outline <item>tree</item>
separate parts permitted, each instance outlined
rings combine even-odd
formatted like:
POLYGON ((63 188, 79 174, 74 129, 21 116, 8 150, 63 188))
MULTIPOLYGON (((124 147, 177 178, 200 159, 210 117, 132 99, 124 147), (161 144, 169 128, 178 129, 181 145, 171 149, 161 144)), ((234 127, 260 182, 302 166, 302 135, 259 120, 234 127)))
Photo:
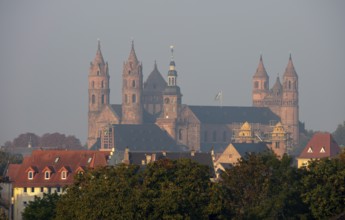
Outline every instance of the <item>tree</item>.
POLYGON ((304 187, 302 197, 305 203, 308 204, 312 214, 314 218, 321 219, 328 219, 341 213, 345 211, 345 164, 341 156, 340 160, 339 158, 331 159, 327 158, 319 160, 314 160, 309 163, 307 174, 303 178, 302 182, 304 187))
POLYGON ((142 197, 143 215, 144 219, 207 219, 208 215, 207 208, 210 202, 210 189, 211 191, 210 172, 209 167, 201 165, 188 159, 172 160, 164 159, 148 165, 143 174, 143 188, 142 197))
POLYGON ((45 220, 54 219, 56 215, 56 205, 60 198, 60 196, 56 193, 52 194, 44 194, 42 198, 38 197, 35 196, 34 201, 30 201, 27 206, 24 210, 22 216, 24 220, 45 220))
POLYGON ((25 134, 20 134, 18 137, 13 140, 12 145, 14 147, 28 147, 29 142, 31 141, 32 148, 38 146, 40 137, 33 133, 23 133, 25 134))
POLYGON ((56 132, 51 134, 49 133, 43 134, 40 140, 40 146, 44 147, 63 148, 68 148, 73 149, 77 148, 78 149, 82 148, 81 144, 79 139, 78 139, 74 136, 67 136, 67 138, 65 134, 61 134, 56 132))
POLYGON ((247 155, 239 160, 238 164, 225 172, 222 176, 221 186, 222 192, 224 208, 223 212, 230 216, 242 219, 266 219, 264 218, 278 219, 306 215, 307 211, 307 207, 303 203, 300 197, 301 188, 299 182, 302 176, 304 170, 299 170, 291 166, 292 159, 286 155, 280 160, 271 152, 260 154, 253 154, 247 155))
POLYGON ((88 171, 84 174, 80 174, 75 177, 75 183, 67 188, 66 194, 62 195, 61 199, 57 205, 57 215, 56 219, 88 219, 92 220, 101 219, 140 219, 139 199, 140 189, 139 167, 132 165, 120 165, 115 167, 105 167, 94 170, 88 171))
POLYGON ((343 124, 339 124, 337 128, 333 133, 333 137, 338 144, 341 145, 345 146, 345 122, 344 120, 343 124))
POLYGON ((0 175, 2 176, 4 172, 4 171, 9 163, 16 164, 18 164, 22 162, 23 158, 24 157, 20 154, 11 154, 7 152, 1 151, 0 152, 0 175))

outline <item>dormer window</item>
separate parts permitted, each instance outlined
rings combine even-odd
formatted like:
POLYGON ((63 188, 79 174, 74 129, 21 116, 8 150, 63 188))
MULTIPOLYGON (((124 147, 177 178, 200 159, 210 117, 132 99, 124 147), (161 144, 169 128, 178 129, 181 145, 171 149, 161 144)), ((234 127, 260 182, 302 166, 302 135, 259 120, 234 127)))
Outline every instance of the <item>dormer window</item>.
POLYGON ((32 180, 34 175, 33 171, 29 171, 28 174, 28 179, 31 180, 32 180))
POLYGON ((312 147, 309 147, 308 151, 306 152, 310 153, 313 153, 312 147))
POLYGON ((320 153, 325 153, 325 150, 323 146, 320 151, 320 153))
POLYGON ((65 180, 66 178, 67 180, 67 171, 62 171, 61 174, 61 179, 65 180))
POLYGON ((50 171, 45 171, 45 172, 44 176, 46 180, 50 179, 50 171))

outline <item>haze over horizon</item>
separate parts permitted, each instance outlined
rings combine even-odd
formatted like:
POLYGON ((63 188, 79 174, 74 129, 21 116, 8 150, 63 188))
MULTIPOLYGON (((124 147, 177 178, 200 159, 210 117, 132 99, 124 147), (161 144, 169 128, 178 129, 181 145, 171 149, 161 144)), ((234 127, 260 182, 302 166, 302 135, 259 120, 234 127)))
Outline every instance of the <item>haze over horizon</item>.
POLYGON ((110 75, 110 104, 121 103, 122 63, 128 58, 132 38, 134 39, 136 54, 143 64, 144 81, 153 69, 154 61, 157 60, 158 68, 162 75, 166 77, 170 59, 170 45, 175 45, 174 54, 178 76, 178 84, 183 95, 182 103, 193 105, 220 105, 213 99, 219 91, 223 91, 223 105, 234 106, 251 106, 252 77, 256 70, 261 53, 267 71, 270 77, 270 87, 272 87, 278 75, 282 77, 291 52, 295 68, 299 77, 299 97, 300 121, 305 122, 307 129, 333 132, 339 124, 345 120, 345 102, 343 97, 345 93, 345 24, 345 1, 293 1, 279 2, 272 0, 238 2, 234 1, 220 1, 216 3, 209 1, 188 1, 164 2, 159 0, 114 2, 110 1, 34 1, 0 1, 0 28, 1 32, 0 49, 0 101, 1 105, 0 124, 0 145, 7 141, 11 141, 21 133, 32 132, 38 135, 56 132, 77 136, 84 145, 87 135, 88 85, 89 62, 95 57, 99 37, 104 58, 109 63, 110 75))

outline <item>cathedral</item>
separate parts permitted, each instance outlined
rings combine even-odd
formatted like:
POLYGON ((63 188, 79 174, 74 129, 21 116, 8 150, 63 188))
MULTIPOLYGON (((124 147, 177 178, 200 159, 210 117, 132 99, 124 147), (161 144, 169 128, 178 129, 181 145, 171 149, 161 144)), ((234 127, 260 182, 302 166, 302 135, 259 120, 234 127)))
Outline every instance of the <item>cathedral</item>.
POLYGON ((88 80, 89 84, 88 88, 88 148, 93 149, 99 149, 103 150, 112 149, 123 151, 128 147, 133 151, 181 151, 185 150, 208 151, 212 148, 217 152, 221 152, 231 143, 252 143, 265 142, 279 155, 286 153, 292 147, 298 145, 300 124, 299 119, 298 92, 298 77, 290 55, 287 66, 283 75, 282 84, 278 76, 271 90, 269 84, 269 77, 264 66, 261 55, 257 69, 252 79, 252 106, 245 107, 229 106, 196 106, 183 103, 181 89, 178 85, 177 76, 178 76, 172 48, 168 74, 164 78, 155 63, 152 71, 144 82, 142 64, 137 58, 133 41, 128 58, 123 64, 122 77, 122 104, 110 104, 109 68, 102 55, 100 41, 98 46, 95 58, 90 64, 88 80))

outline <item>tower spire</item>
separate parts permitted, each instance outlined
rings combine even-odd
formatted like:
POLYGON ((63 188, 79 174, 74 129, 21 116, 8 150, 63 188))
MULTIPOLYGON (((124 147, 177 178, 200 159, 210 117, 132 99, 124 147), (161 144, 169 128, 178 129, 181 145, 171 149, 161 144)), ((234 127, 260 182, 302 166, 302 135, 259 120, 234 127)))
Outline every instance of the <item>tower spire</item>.
POLYGON ((139 62, 136 55, 134 47, 134 41, 132 38, 131 43, 131 49, 128 59, 128 61, 133 63, 134 64, 138 64, 139 62))

